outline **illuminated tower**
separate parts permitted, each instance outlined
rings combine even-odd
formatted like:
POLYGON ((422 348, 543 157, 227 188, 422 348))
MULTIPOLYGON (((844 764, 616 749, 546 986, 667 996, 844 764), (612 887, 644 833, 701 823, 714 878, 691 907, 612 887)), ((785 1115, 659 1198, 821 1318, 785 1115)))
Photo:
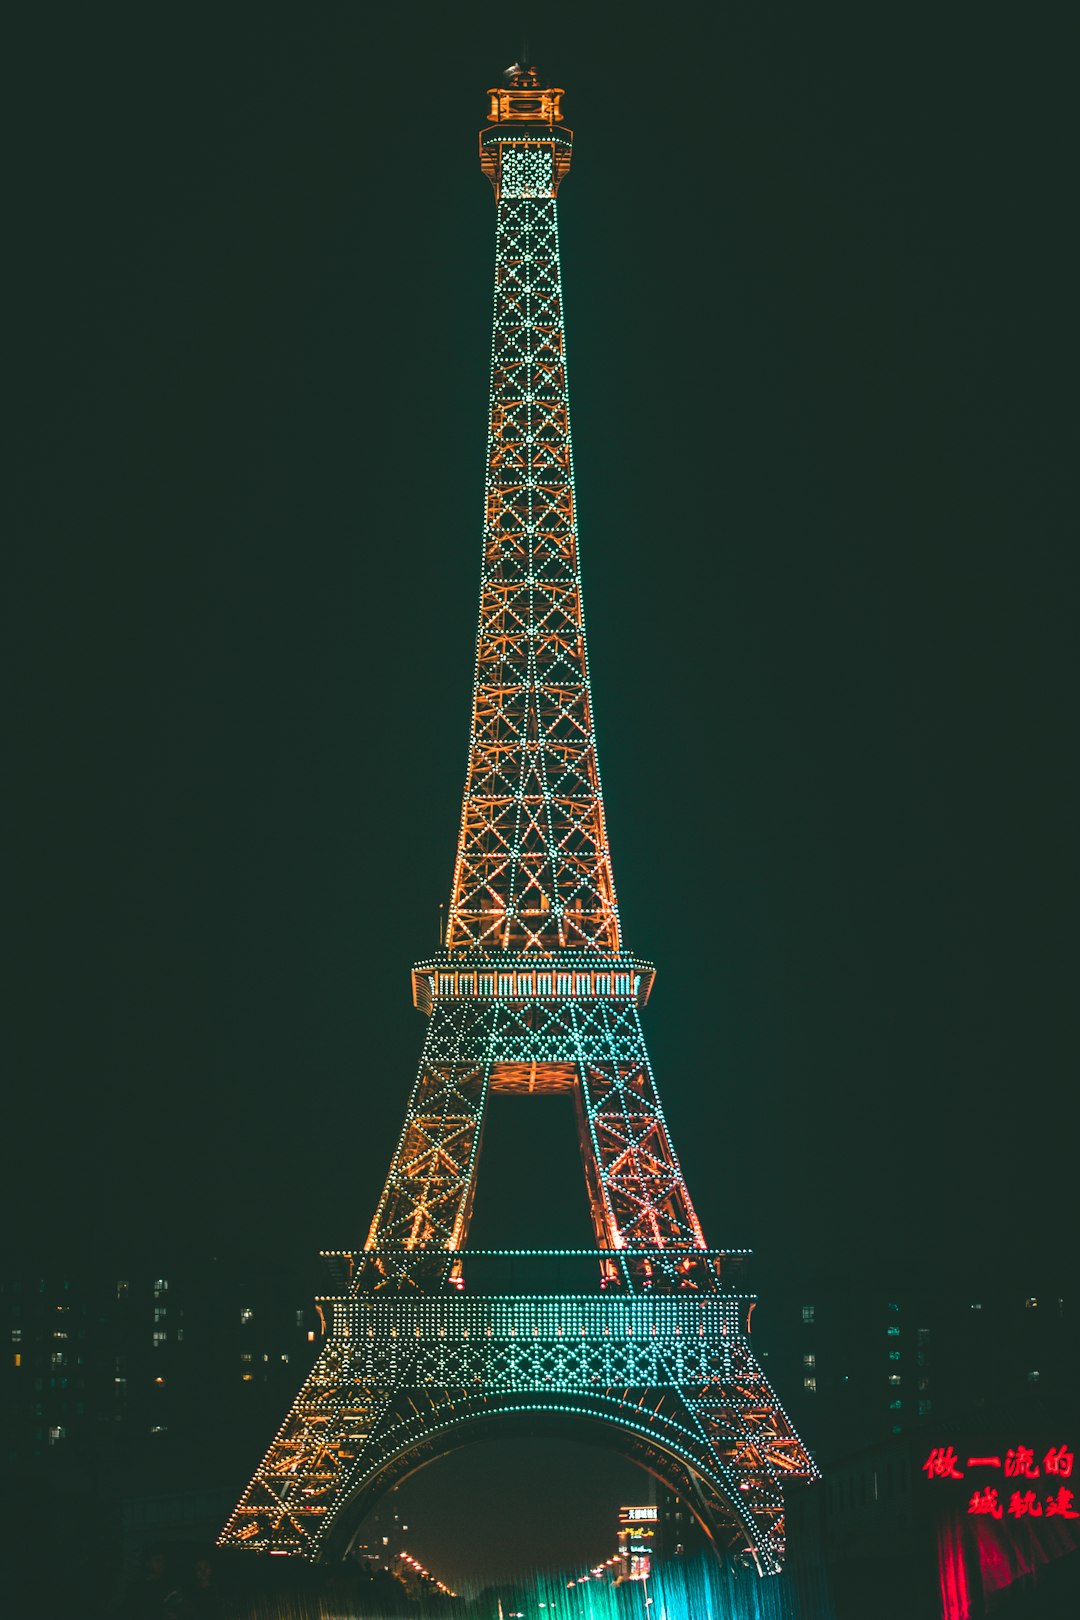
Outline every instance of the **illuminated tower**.
POLYGON ((316 1364, 223 1533, 221 1542, 321 1559, 344 1552, 364 1510, 397 1479, 484 1429, 591 1424, 685 1499, 715 1542, 774 1573, 784 1553, 783 1484, 816 1471, 750 1351, 751 1297, 737 1292, 738 1254, 707 1248, 659 1104, 639 1020, 653 981, 653 966, 623 949, 598 770, 579 569, 555 194, 570 165, 572 134, 561 122, 561 90, 541 88, 534 70, 514 71, 507 87, 493 90, 479 155, 497 204, 495 295, 482 576, 470 753, 445 941, 438 954, 413 968, 413 1000, 428 1021, 422 1059, 384 1188, 362 1251, 334 1256, 340 1290, 321 1303, 328 1327, 316 1364), (519 1255, 466 1249, 486 1104, 492 1091, 573 1094, 597 1250, 519 1255))

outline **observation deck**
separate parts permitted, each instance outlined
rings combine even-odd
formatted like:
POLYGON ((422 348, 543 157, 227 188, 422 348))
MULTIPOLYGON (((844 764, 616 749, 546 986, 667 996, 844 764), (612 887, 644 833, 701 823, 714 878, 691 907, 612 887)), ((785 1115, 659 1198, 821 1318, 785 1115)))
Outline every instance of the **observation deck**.
POLYGON ((640 1008, 646 1006, 655 978, 655 965, 631 954, 570 950, 556 953, 532 953, 444 951, 415 964, 412 970, 413 1004, 429 1017, 438 1000, 474 1000, 487 1003, 532 1001, 549 1002, 585 1001, 632 1002, 640 1008))

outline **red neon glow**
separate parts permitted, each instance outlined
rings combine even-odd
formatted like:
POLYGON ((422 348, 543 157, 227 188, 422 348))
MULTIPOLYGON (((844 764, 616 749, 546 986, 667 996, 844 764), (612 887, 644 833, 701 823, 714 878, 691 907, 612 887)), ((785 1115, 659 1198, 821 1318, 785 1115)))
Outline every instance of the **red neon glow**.
MULTIPOLYGON (((1007 1478, 1039 1479, 1044 1474, 1064 1478, 1072 1477, 1075 1466, 1075 1452, 1064 1442, 1047 1450, 1040 1467, 1032 1447, 1020 1444, 1009 1448, 1005 1455, 1004 1466, 999 1455, 969 1456, 966 1460, 966 1469, 983 1468, 1002 1469, 1007 1478)), ((965 1478, 954 1446, 933 1446, 921 1469, 930 1480, 950 1479, 957 1480, 965 1478)))
MULTIPOLYGON (((981 1490, 976 1490, 970 1500, 967 1511, 970 1516, 990 1516, 1001 1520, 1004 1511, 998 1497, 997 1488, 987 1487, 981 1490)), ((1075 1495, 1073 1491, 1063 1486, 1057 1492, 1044 1498, 1045 1515, 1049 1517, 1057 1516, 1070 1519, 1080 1519, 1080 1511, 1074 1507, 1075 1495)), ((1008 1510, 1011 1516, 1018 1518, 1026 1516, 1038 1517, 1044 1515, 1044 1505, 1040 1504, 1033 1490, 1029 1489, 1023 1493, 1013 1490, 1009 1503, 1008 1510)))
POLYGON ((1018 1578, 1030 1574, 1033 1566, 1012 1538, 1003 1542, 999 1534, 984 1522, 980 1521, 975 1528, 978 1551, 980 1577, 984 1595, 999 1591, 1009 1586, 1018 1578))
POLYGON ((938 1446, 932 1449, 922 1468, 929 1479, 940 1478, 962 1479, 964 1474, 957 1468, 958 1460, 954 1447, 950 1446, 946 1448, 938 1446))
MULTIPOLYGON (((1063 1483, 1075 1471, 1075 1454, 1067 1444, 1054 1445, 1042 1455, 1018 1443, 1003 1456, 966 1457, 967 1468, 998 1470, 998 1482, 973 1488, 973 1480, 954 1509, 938 1520, 937 1544, 941 1620, 972 1620, 974 1610, 984 1612, 980 1602, 994 1601, 994 1595, 1019 1582, 1037 1579, 1040 1568, 1067 1554, 1080 1552, 1080 1492, 1063 1483)), ((953 1446, 934 1446, 922 1468, 930 1481, 963 1478, 962 1462, 953 1446)))
POLYGON ((971 1613, 969 1589, 963 1539, 963 1520, 954 1514, 938 1526, 938 1559, 942 1620, 970 1620, 971 1613))

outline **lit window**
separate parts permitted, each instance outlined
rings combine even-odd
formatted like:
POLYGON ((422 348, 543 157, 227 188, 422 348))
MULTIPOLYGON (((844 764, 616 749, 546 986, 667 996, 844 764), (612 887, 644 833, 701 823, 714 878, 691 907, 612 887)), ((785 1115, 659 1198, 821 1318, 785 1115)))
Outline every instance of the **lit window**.
POLYGON ((900 1310, 900 1306, 898 1302, 889 1302, 887 1305, 887 1310, 892 1313, 898 1313, 900 1310))
POLYGON ((930 1337, 930 1329, 926 1327, 919 1327, 916 1332, 917 1345, 924 1346, 929 1343, 930 1337))
POLYGON ((921 1417, 929 1415, 932 1409, 932 1401, 928 1399, 920 1399, 917 1404, 918 1414, 921 1417))
POLYGON ((286 1353, 282 1353, 281 1357, 281 1361, 287 1364, 289 1360, 289 1355, 286 1353))
POLYGON ((240 1358, 242 1363, 251 1363, 253 1359, 252 1353, 242 1353, 240 1358))
POLYGON ((902 1409, 902 1398, 897 1398, 889 1402, 889 1410, 897 1410, 902 1409))
POLYGON ((1030 1309, 1037 1308, 1038 1302, 1036 1297, 1030 1297, 1025 1300, 1025 1308, 1030 1309))
POLYGON ((295 1321, 296 1327, 302 1329, 304 1325, 304 1314, 303 1310, 297 1310, 295 1314, 295 1321))
POLYGON ((152 1342, 155 1349, 167 1342, 167 1331, 160 1329, 155 1329, 152 1335, 152 1342))
POLYGON ((813 1353, 807 1353, 802 1356, 803 1365, 806 1367, 811 1368, 816 1365, 816 1355, 813 1353))
POLYGON ((167 1314, 167 1307, 161 1306, 154 1306, 153 1319, 155 1323, 159 1322, 165 1318, 167 1314))
POLYGON ((20 1352, 14 1352, 14 1367, 21 1367, 22 1363, 22 1357, 20 1352))
POLYGON ((803 1323, 813 1323, 815 1320, 815 1305, 803 1305, 801 1309, 801 1315, 803 1323))
POLYGON ((154 1281, 153 1293, 155 1298, 160 1298, 168 1289, 169 1285, 167 1280, 160 1278, 154 1281))
POLYGON ((888 1376, 888 1382, 890 1385, 897 1386, 901 1383, 901 1374, 892 1374, 888 1376))
POLYGON ((817 1385, 816 1376, 807 1376, 803 1378, 803 1389, 809 1392, 816 1392, 817 1385))
POLYGON ((61 1442, 66 1438, 66 1428, 62 1425, 57 1425, 49 1428, 48 1435, 48 1443, 51 1445, 61 1442))
POLYGON ((977 1303, 972 1303, 970 1308, 973 1310, 982 1310, 982 1303, 975 1302, 977 1303))
POLYGON ((1029 1383, 1037 1383, 1040 1379, 1040 1374, 1039 1370, 1030 1370, 1027 1374, 1027 1379, 1029 1383))
POLYGON ((22 1328, 13 1328, 11 1331, 11 1341, 14 1343, 22 1343, 23 1333, 22 1328))
POLYGON ((892 1337, 900 1336, 900 1327, 894 1324, 887 1327, 887 1336, 892 1337))
POLYGON ((253 1374, 250 1372, 244 1372, 242 1375, 242 1381, 247 1382, 253 1381, 253 1374))
POLYGON ((124 1280, 118 1280, 116 1286, 116 1295, 117 1299, 121 1299, 127 1296, 129 1291, 129 1283, 124 1280))
POLYGON ((315 1338, 315 1334, 313 1330, 309 1330, 307 1334, 307 1340, 309 1343, 314 1342, 315 1338))
POLYGON ((240 1321, 241 1325, 246 1325, 251 1323, 253 1319, 253 1310, 249 1307, 242 1307, 240 1310, 240 1321))
POLYGON ((888 1359, 891 1361, 897 1361, 901 1359, 901 1352, 898 1350, 892 1350, 888 1352, 888 1359))

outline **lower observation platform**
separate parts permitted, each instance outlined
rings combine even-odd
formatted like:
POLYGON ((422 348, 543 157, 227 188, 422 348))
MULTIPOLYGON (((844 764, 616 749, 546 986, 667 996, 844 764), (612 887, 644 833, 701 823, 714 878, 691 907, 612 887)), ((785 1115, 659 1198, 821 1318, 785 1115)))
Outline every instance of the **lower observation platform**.
POLYGON ((481 1296, 418 1294, 322 1297, 320 1303, 332 1306, 332 1335, 352 1344, 353 1376, 377 1376, 392 1379, 408 1365, 410 1387, 451 1386, 517 1393, 574 1392, 587 1388, 681 1389, 714 1381, 718 1347, 742 1340, 753 1300, 743 1296, 622 1295, 481 1296))
POLYGON ((515 1251, 383 1248, 326 1255, 340 1290, 318 1298, 324 1336, 319 1355, 291 1411, 220 1538, 222 1543, 323 1561, 345 1556, 363 1515, 380 1496, 417 1467, 484 1435, 587 1429, 654 1475, 684 1499, 720 1552, 751 1560, 762 1574, 779 1570, 784 1550, 784 1489, 792 1480, 817 1477, 815 1465, 787 1420, 749 1346, 754 1298, 731 1285, 746 1252, 668 1249, 515 1251), (572 1280, 566 1268, 586 1268, 572 1280))

